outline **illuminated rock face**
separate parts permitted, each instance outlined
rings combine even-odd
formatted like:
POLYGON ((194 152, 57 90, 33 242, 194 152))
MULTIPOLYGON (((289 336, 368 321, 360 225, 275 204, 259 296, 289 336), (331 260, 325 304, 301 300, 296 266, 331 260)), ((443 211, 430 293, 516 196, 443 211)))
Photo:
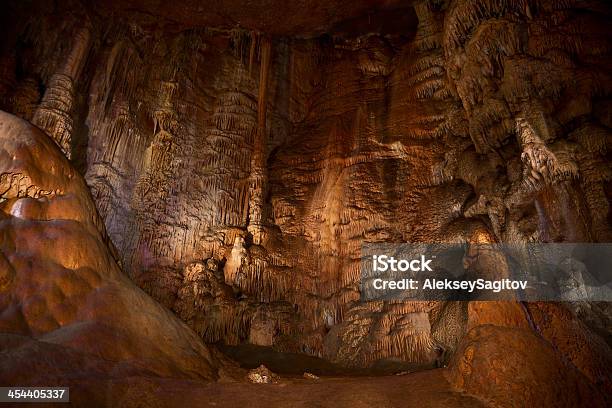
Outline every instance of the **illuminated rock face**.
POLYGON ((529 331, 489 325, 481 325, 468 333, 452 362, 452 369, 447 372, 450 381, 457 389, 472 395, 476 395, 495 406, 509 407, 514 406, 518 400, 541 406, 584 406, 603 407, 607 405, 598 388, 589 383, 582 373, 573 366, 565 362, 548 343, 529 331))
MULTIPOLYGON (((359 303, 359 253, 362 242, 445 242, 610 241, 610 170, 608 149, 612 124, 609 32, 605 2, 538 0, 449 0, 419 1, 395 14, 411 14, 412 25, 385 35, 365 29, 358 34, 341 24, 327 36, 316 36, 321 25, 314 18, 297 37, 298 21, 288 30, 290 18, 267 32, 202 28, 185 16, 190 4, 178 1, 174 12, 178 26, 151 27, 141 15, 133 16, 121 7, 102 8, 101 16, 78 10, 49 12, 25 33, 16 25, 14 36, 29 47, 21 54, 7 50, 0 58, 0 87, 12 96, 1 101, 6 108, 37 124, 56 140, 83 174, 122 268, 135 284, 182 319, 207 342, 250 343, 323 357, 346 366, 367 367, 387 357, 430 366, 445 364, 468 332, 490 323, 532 332, 528 310, 518 305, 490 306, 455 302, 359 303), (110 9, 124 13, 125 23, 108 18, 110 9), (66 102, 56 111, 49 111, 50 99, 66 102)), ((601 375, 601 369, 573 356, 572 363, 594 383, 601 375)), ((584 341, 589 356, 609 353, 608 345, 584 341)), ((550 343, 564 337, 549 327, 550 343)), ((16 216, 31 207, 20 204, 11 210, 16 216)), ((247 17, 244 28, 263 29, 247 17)), ((135 9, 147 10, 147 2, 133 1, 135 9)), ((233 10, 231 2, 218 3, 240 15, 246 10, 233 10)), ((589 321, 608 318, 605 310, 589 321)), ((481 392, 467 380, 460 385, 481 392)), ((361 2, 345 16, 352 19, 361 2)), ((281 5, 272 15, 284 15, 281 5)))
POLYGON ((79 372, 99 378, 118 378, 131 375, 175 376, 197 379, 210 379, 216 376, 216 364, 210 352, 186 325, 135 286, 120 270, 107 246, 108 239, 84 180, 72 167, 52 140, 27 122, 0 110, 0 311, 0 335, 3 353, 0 375, 4 384, 43 383, 79 372))

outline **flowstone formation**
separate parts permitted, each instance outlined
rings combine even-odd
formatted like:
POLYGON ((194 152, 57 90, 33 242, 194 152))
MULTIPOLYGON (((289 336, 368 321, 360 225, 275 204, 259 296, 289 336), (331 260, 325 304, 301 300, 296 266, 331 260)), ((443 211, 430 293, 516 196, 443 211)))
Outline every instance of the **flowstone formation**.
MULTIPOLYGON (((258 345, 279 352, 317 356, 347 369, 365 369, 395 361, 417 368, 450 367, 444 371, 450 386, 496 405, 510 405, 520 397, 537 405, 550 406, 550 395, 581 391, 560 401, 569 407, 590 394, 593 404, 605 404, 601 396, 612 389, 610 375, 612 310, 609 304, 527 304, 512 302, 360 302, 360 246, 365 242, 487 243, 568 242, 607 242, 612 238, 610 207, 612 104, 610 5, 602 0, 418 0, 410 2, 298 2, 313 12, 301 14, 276 1, 266 2, 255 18, 250 6, 226 0, 205 7, 183 0, 161 12, 155 2, 72 2, 33 9, 14 1, 6 6, 15 17, 2 26, 6 34, 0 54, 0 107, 33 123, 49 136, 84 177, 96 208, 77 211, 102 221, 99 230, 118 263, 111 266, 188 325, 202 341, 230 346, 258 345), (537 392, 541 375, 559 380, 541 400, 537 392), (512 398, 511 388, 489 395, 486 386, 492 381, 522 390, 512 398), (522 383, 516 370, 531 366, 522 383), (517 352, 509 357, 496 344, 517 352)), ((482 274, 494 275, 500 272, 487 265, 482 274)))
POLYGON ((213 354, 185 324, 135 286, 120 270, 107 246, 108 238, 85 183, 51 139, 29 123, 5 112, 0 112, 0 337, 1 348, 0 380, 4 385, 39 386, 60 380, 78 392, 105 395, 96 390, 107 386, 111 381, 128 377, 172 377, 207 380, 216 378, 219 362, 213 354))

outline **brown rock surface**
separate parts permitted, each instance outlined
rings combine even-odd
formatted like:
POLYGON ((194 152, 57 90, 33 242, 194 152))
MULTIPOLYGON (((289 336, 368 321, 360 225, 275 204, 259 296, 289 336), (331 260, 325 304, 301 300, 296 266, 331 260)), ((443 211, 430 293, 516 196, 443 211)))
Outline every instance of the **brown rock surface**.
MULTIPOLYGON (((113 13, 128 14, 145 24, 158 25, 163 24, 184 27, 202 26, 219 27, 230 27, 238 26, 248 29, 269 32, 276 35, 300 35, 305 36, 319 34, 336 27, 345 28, 347 21, 353 24, 360 24, 362 29, 379 29, 381 23, 399 9, 408 14, 410 10, 407 3, 397 0, 335 0, 331 1, 313 0, 296 0, 289 3, 284 1, 276 0, 251 1, 229 0, 214 0, 203 3, 196 0, 178 0, 170 7, 162 1, 150 0, 125 0, 120 2, 111 0, 96 1, 93 6, 95 10, 108 15, 113 13), (378 22, 377 17, 384 19, 378 22)), ((401 21, 405 24, 415 24, 413 13, 401 21)))
POLYGON ((455 389, 476 397, 493 406, 507 407, 522 406, 563 407, 575 407, 579 406, 600 407, 607 406, 601 389, 596 387, 580 372, 560 356, 551 345, 528 330, 510 328, 488 325, 473 328, 466 336, 451 362, 451 368, 446 374, 455 389))
POLYGON ((56 383, 78 373, 86 377, 122 377, 134 373, 204 379, 214 379, 216 371, 210 351, 188 327, 138 288, 121 272, 105 243, 106 236, 85 183, 53 142, 39 130, 21 119, 0 111, 0 247, 2 286, 0 293, 0 328, 3 343, 0 373, 1 383, 18 385, 56 383))
POLYGON ((560 354, 564 356, 576 367, 594 384, 609 393, 612 389, 612 374, 610 370, 612 363, 612 355, 609 344, 589 330, 581 320, 577 318, 567 307, 558 303, 540 302, 527 305, 531 320, 543 338, 549 342, 560 354))
MULTIPOLYGON (((278 353, 301 353, 352 369, 366 369, 391 362, 422 368, 451 364, 447 369, 386 379, 399 388, 386 397, 384 380, 349 379, 288 384, 286 400, 272 386, 256 404, 295 406, 331 401, 331 392, 341 395, 337 406, 395 406, 414 401, 442 405, 545 406, 602 404, 601 395, 611 394, 610 306, 531 304, 512 302, 359 302, 359 255, 362 242, 604 242, 612 240, 610 200, 612 115, 610 4, 603 0, 536 0, 300 1, 296 2, 180 1, 23 2, 8 0, 0 16, 0 107, 38 125, 50 138, 3 112, 0 136, 0 329, 4 353, 2 377, 9 379, 23 355, 40 378, 21 372, 13 381, 39 382, 78 369, 82 378, 102 377, 111 391, 99 404, 189 404, 206 396, 230 406, 253 401, 251 384, 210 385, 151 376, 211 379, 219 364, 202 342, 267 347, 278 353), (164 396, 155 388, 162 385, 173 391, 164 396)), ((481 276, 505 276, 505 268, 493 256, 477 270, 481 276)), ((233 365, 224 380, 243 381, 244 374, 233 365)), ((96 394, 82 382, 83 395, 96 394)))
MULTIPOLYGON (((611 124, 609 117, 608 34, 601 31, 605 5, 595 2, 575 13, 576 3, 486 1, 480 10, 477 1, 460 0, 444 2, 419 1, 409 7, 419 19, 414 33, 385 33, 367 27, 358 35, 341 34, 305 39, 240 29, 184 28, 196 22, 177 17, 176 28, 146 24, 134 14, 158 13, 162 4, 145 2, 102 2, 99 15, 84 7, 48 10, 26 33, 9 31, 27 45, 18 54, 6 48, 1 66, 10 74, 19 66, 22 78, 6 75, 10 109, 28 118, 31 104, 38 106, 32 116, 61 146, 84 175, 124 270, 137 285, 188 323, 207 342, 268 344, 282 351, 301 352, 364 368, 386 357, 434 365, 441 348, 451 353, 466 328, 478 324, 480 311, 451 304, 358 304, 359 252, 362 242, 464 242, 474 239, 488 242, 573 241, 605 241, 610 233, 607 191, 611 172, 606 154, 611 124), (219 265, 194 276, 187 270, 210 261, 219 265), (33 80, 47 88, 37 96, 28 91, 33 80), (109 15, 109 9, 126 17, 126 23, 109 15), (559 43, 558 32, 568 33, 567 42, 559 43)), ((485 312, 488 319, 520 323, 522 312, 513 304, 509 311, 485 312)), ((249 4, 238 10, 230 3, 218 2, 193 18, 214 18, 218 6, 249 15, 249 4)), ((178 2, 169 12, 187 15, 195 3, 178 2)), ((299 29, 301 23, 287 18, 283 23, 299 29)), ((265 19, 287 12, 280 6, 265 19)), ((496 276, 498 271, 487 269, 483 276, 496 276)), ((394 6, 380 3, 369 10, 394 6)))
POLYGON ((74 393, 85 397, 72 405, 85 407, 104 406, 132 408, 145 406, 159 408, 163 407, 212 406, 227 408, 241 408, 246 406, 255 408, 276 407, 286 408, 319 406, 320 407, 358 408, 374 407, 393 408, 409 406, 420 406, 428 408, 481 408, 487 406, 476 398, 453 391, 440 370, 432 370, 411 376, 336 378, 326 378, 316 381, 298 378, 287 380, 277 384, 223 383, 202 383, 185 380, 165 379, 146 377, 132 377, 124 379, 108 381, 103 393, 90 388, 88 393, 74 393))

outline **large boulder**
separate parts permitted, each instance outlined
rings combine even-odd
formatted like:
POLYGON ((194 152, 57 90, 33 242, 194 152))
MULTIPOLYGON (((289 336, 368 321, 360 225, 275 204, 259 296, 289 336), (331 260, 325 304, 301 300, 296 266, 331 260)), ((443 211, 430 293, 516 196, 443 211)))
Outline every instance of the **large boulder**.
POLYGON ((137 287, 123 273, 112 255, 103 225, 98 216, 86 184, 50 138, 29 123, 14 116, 0 111, 0 380, 3 385, 68 385, 76 382, 139 375, 207 380, 216 378, 215 357, 191 329, 137 287))
POLYGON ((547 341, 530 330, 486 324, 475 327, 466 334, 450 363, 446 375, 454 389, 475 397, 493 406, 500 407, 525 407, 529 406, 546 407, 603 407, 607 406, 601 389, 596 387, 566 358, 561 354, 547 341))

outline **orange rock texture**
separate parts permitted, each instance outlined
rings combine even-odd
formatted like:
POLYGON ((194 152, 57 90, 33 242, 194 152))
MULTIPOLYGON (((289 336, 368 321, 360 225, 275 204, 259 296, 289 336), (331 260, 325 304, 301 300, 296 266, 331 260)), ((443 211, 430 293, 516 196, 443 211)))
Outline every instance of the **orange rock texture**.
POLYGON ((72 167, 52 140, 29 123, 5 112, 0 112, 0 188, 2 195, 0 218, 0 274, 2 285, 0 289, 0 327, 3 356, 0 371, 1 383, 8 385, 41 384, 77 367, 84 373, 101 373, 118 376, 141 372, 164 376, 177 375, 187 378, 216 379, 216 367, 211 353, 185 324, 134 285, 120 269, 107 246, 108 239, 84 180, 72 167))

